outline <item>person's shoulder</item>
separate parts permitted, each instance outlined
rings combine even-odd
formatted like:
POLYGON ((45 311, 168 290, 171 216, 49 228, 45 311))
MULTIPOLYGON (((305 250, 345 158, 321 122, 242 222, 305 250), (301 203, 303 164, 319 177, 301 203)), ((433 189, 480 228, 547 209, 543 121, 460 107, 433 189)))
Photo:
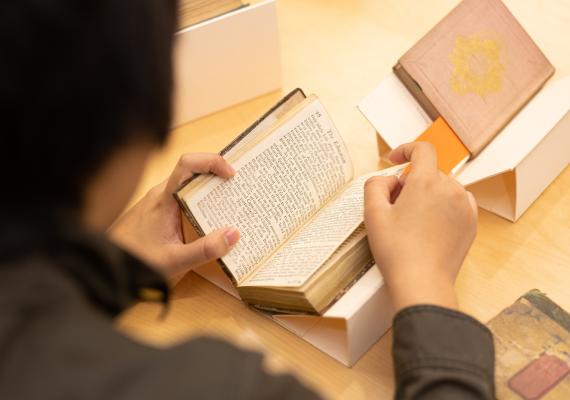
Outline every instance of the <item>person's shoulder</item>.
POLYGON ((73 393, 77 394, 104 383, 111 375, 117 360, 122 359, 127 362, 152 351, 124 337, 114 329, 111 319, 102 314, 89 301, 88 296, 74 280, 49 259, 32 255, 17 258, 0 264, 0 356, 2 364, 11 368, 3 368, 0 374, 0 398, 61 398, 73 393))
POLYGON ((224 340, 209 336, 204 336, 200 335, 194 337, 189 340, 167 349, 163 352, 162 356, 170 361, 180 359, 180 363, 184 360, 193 360, 192 364, 203 370, 207 370, 211 369, 219 372, 223 369, 228 369, 228 373, 233 368, 257 368, 263 363, 263 355, 259 352, 244 348, 224 340))
POLYGON ((55 301, 68 302, 69 297, 78 295, 72 280, 59 270, 49 259, 32 254, 1 262, 0 268, 0 304, 16 311, 21 306, 29 308, 35 304, 39 306, 48 307, 55 301))
POLYGON ((247 399, 316 399, 320 398, 317 393, 304 386, 292 374, 271 374, 267 372, 262 353, 258 351, 242 347, 217 338, 203 336, 199 336, 173 347, 164 350, 159 357, 165 362, 160 364, 167 364, 173 369, 167 368, 170 372, 170 378, 176 377, 178 371, 184 374, 183 378, 197 398, 205 398, 218 399, 224 398, 247 399))

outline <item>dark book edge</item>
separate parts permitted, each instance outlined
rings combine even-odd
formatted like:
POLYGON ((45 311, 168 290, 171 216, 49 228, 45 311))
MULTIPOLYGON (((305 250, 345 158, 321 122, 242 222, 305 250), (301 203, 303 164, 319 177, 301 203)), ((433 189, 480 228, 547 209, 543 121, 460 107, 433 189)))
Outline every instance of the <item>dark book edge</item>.
POLYGON ((247 303, 251 308, 262 313, 270 316, 277 315, 290 315, 313 316, 317 316, 321 315, 314 311, 305 311, 289 309, 282 308, 278 308, 251 303, 247 303))
POLYGON ((333 306, 337 302, 357 283, 375 264, 375 261, 372 257, 363 267, 353 278, 333 299, 328 306, 324 308, 321 314, 323 314, 333 306))
POLYGON ((399 62, 393 67, 393 71, 408 91, 433 121, 441 116, 432 103, 423 91, 421 87, 412 77, 399 62))
MULTIPOLYGON (((306 99, 306 96, 302 89, 296 88, 289 93, 279 101, 251 125, 241 133, 219 152, 219 155, 223 156, 230 150, 238 144, 244 139, 262 122, 268 117, 272 115, 278 108, 287 103, 290 98, 299 93, 306 99)), ((182 183, 177 191, 173 195, 184 215, 200 237, 206 236, 202 228, 201 228, 193 214, 179 194, 180 191, 192 181, 202 174, 194 174, 182 183)), ((216 260, 226 275, 229 277, 233 285, 237 287, 237 281, 229 269, 221 259, 216 260)))
POLYGON ((570 333, 570 314, 554 302, 543 293, 537 289, 533 289, 522 296, 519 300, 524 298, 540 311, 568 332, 570 333))

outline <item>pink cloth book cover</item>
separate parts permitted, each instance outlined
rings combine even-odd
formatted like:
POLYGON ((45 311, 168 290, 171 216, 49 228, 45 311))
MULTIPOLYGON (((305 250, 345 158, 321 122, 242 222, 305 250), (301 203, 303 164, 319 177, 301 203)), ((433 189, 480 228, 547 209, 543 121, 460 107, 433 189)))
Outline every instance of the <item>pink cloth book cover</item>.
POLYGON ((399 61, 397 68, 402 68, 413 81, 415 88, 410 87, 409 81, 406 86, 425 108, 433 107, 446 121, 456 133, 472 154, 477 154, 512 118, 534 95, 554 72, 554 68, 523 28, 500 0, 464 0, 407 52, 399 61))

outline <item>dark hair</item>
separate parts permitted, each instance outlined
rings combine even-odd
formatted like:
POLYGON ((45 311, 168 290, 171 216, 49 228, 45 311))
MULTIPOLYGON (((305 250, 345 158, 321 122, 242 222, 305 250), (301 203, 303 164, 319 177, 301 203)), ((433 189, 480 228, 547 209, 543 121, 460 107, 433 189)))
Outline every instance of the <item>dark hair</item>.
POLYGON ((132 140, 155 140, 159 143, 163 141, 169 128, 171 106, 172 68, 171 56, 176 19, 176 0, 1 0, 0 5, 0 168, 3 203, 14 207, 30 205, 59 208, 80 206, 86 184, 113 151, 132 140))

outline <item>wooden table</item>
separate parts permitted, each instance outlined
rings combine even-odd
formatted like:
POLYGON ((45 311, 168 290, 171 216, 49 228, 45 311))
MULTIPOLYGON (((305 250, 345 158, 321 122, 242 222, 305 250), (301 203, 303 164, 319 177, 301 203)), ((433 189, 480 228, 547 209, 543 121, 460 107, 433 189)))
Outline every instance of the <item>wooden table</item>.
MULTIPOLYGON (((374 132, 354 106, 388 73, 399 56, 405 51, 458 2, 453 0, 422 1, 416 0, 277 0, 282 47, 283 92, 269 94, 186 125, 174 131, 167 145, 150 162, 138 191, 139 196, 168 175, 181 153, 200 151, 216 152, 293 87, 301 87, 308 93, 317 93, 331 114, 346 141, 354 160, 357 175, 379 167, 374 132)), ((214 334, 237 343, 257 346, 268 355, 270 364, 275 368, 284 367, 293 371, 298 377, 335 398, 390 398, 393 392, 393 374, 390 355, 391 333, 386 334, 352 369, 347 368, 274 323, 259 315, 198 276, 190 274, 175 288, 171 310, 165 320, 159 320, 159 306, 139 303, 118 321, 118 326, 128 334, 155 345, 166 346, 199 334, 214 334)), ((485 211, 480 212, 478 235, 458 278, 457 289, 462 309, 483 321, 487 321, 529 289, 537 288, 545 292, 563 307, 570 310, 570 168, 563 172, 517 223, 513 224, 485 211)), ((557 68, 556 78, 570 74, 570 0, 508 0, 507 5, 557 68)))

